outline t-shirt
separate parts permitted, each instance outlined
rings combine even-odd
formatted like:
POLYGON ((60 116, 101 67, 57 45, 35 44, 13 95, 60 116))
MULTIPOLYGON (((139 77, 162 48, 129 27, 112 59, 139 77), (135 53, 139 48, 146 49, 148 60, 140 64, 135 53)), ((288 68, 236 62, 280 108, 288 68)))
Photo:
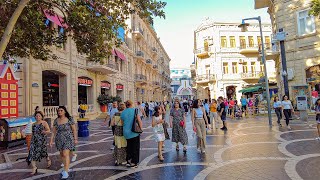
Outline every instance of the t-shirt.
POLYGON ((291 109, 291 105, 292 107, 291 102, 291 101, 282 101, 283 109, 291 109))
POLYGON ((135 108, 128 108, 124 110, 121 114, 121 118, 123 121, 123 134, 126 139, 129 139, 139 136, 139 134, 134 132, 132 132, 132 127, 134 118, 135 108))
POLYGON ((222 113, 222 116, 226 116, 225 105, 223 101, 222 104, 221 102, 218 108, 218 112, 221 113, 223 107, 223 109, 224 109, 222 113))
POLYGON ((240 101, 242 106, 246 106, 248 102, 247 103, 247 99, 243 98, 241 98, 240 101))
POLYGON ((210 105, 210 112, 217 112, 217 104, 213 103, 210 105))
POLYGON ((230 107, 233 107, 235 104, 234 100, 230 100, 229 103, 230 107))
POLYGON ((282 106, 281 101, 276 101, 278 102, 274 102, 273 106, 274 108, 278 108, 282 106))

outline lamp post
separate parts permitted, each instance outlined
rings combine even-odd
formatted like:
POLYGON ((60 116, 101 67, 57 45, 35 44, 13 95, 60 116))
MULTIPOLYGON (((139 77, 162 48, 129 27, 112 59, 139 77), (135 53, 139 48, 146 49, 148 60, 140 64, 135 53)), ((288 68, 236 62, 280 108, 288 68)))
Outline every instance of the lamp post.
POLYGON ((272 126, 271 108, 270 98, 269 87, 268 81, 267 70, 265 54, 265 50, 263 36, 261 21, 261 17, 259 16, 257 17, 255 17, 242 19, 242 24, 237 27, 243 28, 242 29, 242 31, 246 31, 247 26, 249 26, 249 24, 247 23, 245 23, 245 21, 252 20, 257 20, 259 23, 260 33, 262 48, 261 46, 261 51, 262 55, 261 60, 264 65, 264 70, 265 86, 267 93, 267 98, 268 114, 269 126, 272 126))

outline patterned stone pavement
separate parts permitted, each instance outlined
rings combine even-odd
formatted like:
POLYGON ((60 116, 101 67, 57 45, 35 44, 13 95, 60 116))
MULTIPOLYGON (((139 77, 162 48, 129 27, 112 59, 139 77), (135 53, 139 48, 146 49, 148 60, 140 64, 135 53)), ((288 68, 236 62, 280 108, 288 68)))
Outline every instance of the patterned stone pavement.
MULTIPOLYGON (((235 179, 279 179, 283 180, 290 179, 319 179, 320 175, 320 141, 315 141, 316 133, 316 127, 314 118, 310 116, 309 123, 305 123, 297 120, 292 121, 292 130, 288 131, 286 127, 278 127, 275 122, 272 128, 268 127, 267 117, 253 117, 236 120, 229 120, 229 130, 226 132, 219 130, 214 130, 212 134, 207 136, 207 148, 205 154, 199 154, 196 149, 196 140, 191 127, 190 117, 188 117, 188 122, 187 126, 189 142, 187 153, 179 152, 175 150, 174 144, 169 141, 165 142, 165 149, 164 153, 165 161, 161 164, 157 158, 157 145, 153 139, 152 130, 150 126, 150 120, 144 120, 144 132, 141 136, 141 151, 140 164, 138 168, 133 169, 121 166, 114 166, 114 160, 110 149, 112 142, 112 132, 99 120, 92 121, 90 125, 90 137, 86 138, 79 138, 80 142, 77 148, 78 157, 76 162, 71 163, 71 168, 70 179, 82 179, 86 180, 93 179, 97 180, 108 179, 181 179, 185 180, 192 179, 226 179, 230 180, 235 179)), ((16 161, 20 157, 25 157, 27 152, 25 147, 21 146, 7 150, 0 150, 0 153, 9 159, 12 166, 13 167, 5 170, 0 170, 0 179, 59 179, 61 170, 58 153, 55 148, 49 148, 50 155, 53 161, 52 167, 47 170, 45 160, 38 164, 39 174, 34 176, 30 176, 31 171, 24 159, 16 161)))

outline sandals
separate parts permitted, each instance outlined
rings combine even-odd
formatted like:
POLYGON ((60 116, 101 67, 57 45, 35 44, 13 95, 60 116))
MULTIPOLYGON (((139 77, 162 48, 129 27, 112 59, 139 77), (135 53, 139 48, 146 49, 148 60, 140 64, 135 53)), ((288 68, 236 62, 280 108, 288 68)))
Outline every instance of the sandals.
POLYGON ((31 175, 36 175, 38 172, 38 168, 36 167, 37 168, 32 168, 32 172, 31 175), (34 171, 34 169, 35 169, 35 170, 34 171))
POLYGON ((47 168, 50 168, 52 164, 52 162, 50 158, 48 161, 47 159, 47 168))
POLYGON ((160 162, 163 162, 164 160, 163 156, 161 155, 158 156, 160 162))

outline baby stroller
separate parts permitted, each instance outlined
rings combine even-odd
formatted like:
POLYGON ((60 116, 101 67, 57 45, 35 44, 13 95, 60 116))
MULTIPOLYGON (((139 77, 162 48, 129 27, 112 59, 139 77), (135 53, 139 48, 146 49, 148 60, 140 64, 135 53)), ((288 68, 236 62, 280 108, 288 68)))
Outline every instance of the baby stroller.
POLYGON ((242 111, 240 107, 236 105, 234 108, 235 108, 234 112, 235 110, 235 116, 237 119, 242 118, 242 111))

